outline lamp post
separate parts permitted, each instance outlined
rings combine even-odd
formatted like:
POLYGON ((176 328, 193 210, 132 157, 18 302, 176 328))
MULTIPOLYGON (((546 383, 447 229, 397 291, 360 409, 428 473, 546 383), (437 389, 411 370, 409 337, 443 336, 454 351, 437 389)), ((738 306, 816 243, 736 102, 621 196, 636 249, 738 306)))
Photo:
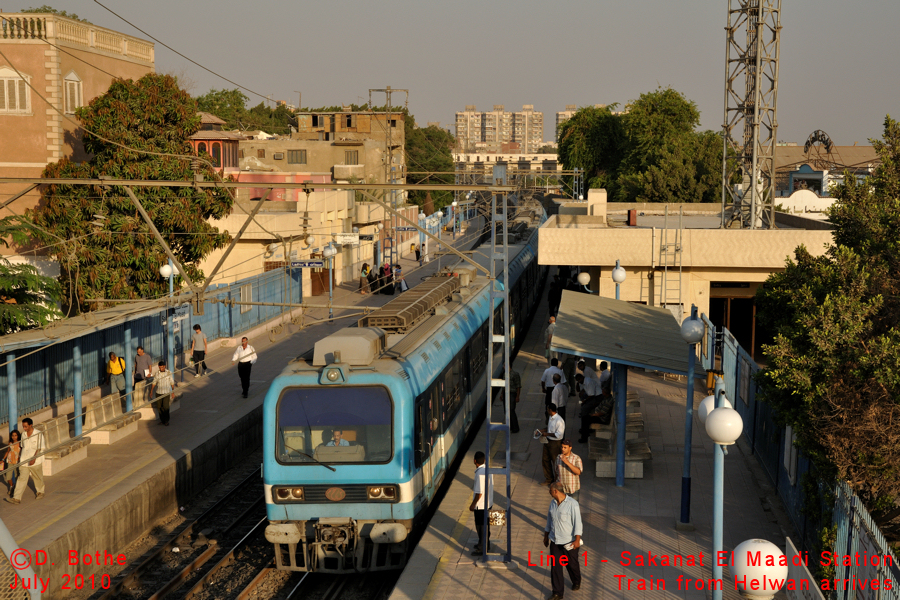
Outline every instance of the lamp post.
POLYGON ((453 240, 455 240, 457 233, 457 226, 458 216, 457 211, 458 203, 455 199, 451 204, 452 209, 453 227, 453 240))
MULTIPOLYGON (((357 266, 360 261, 360 249, 361 245, 358 237, 357 240, 356 244, 357 250, 357 260, 355 266, 354 264, 354 268, 357 266)), ((354 226, 353 228, 352 226, 352 233, 359 235, 360 231, 359 227, 354 226)))
POLYGON ((437 211, 435 214, 436 220, 437 234, 439 241, 438 251, 442 250, 441 236, 442 222, 444 215, 444 211, 437 211))
MULTIPOLYGON (((424 259, 426 248, 425 246, 426 242, 426 238, 424 232, 420 231, 419 234, 420 260, 420 266, 424 263, 424 259)), ((419 227, 423 229, 426 227, 426 216, 424 212, 420 211, 418 215, 419 227)))
MULTIPOLYGON (((174 321, 171 312, 171 307, 167 306, 166 312, 167 318, 167 365, 169 369, 174 369, 174 321)), ((169 297, 171 298, 174 293, 174 266, 170 258, 167 264, 161 266, 159 272, 162 277, 168 278, 169 288, 169 297)))
MULTIPOLYGON (((716 396, 718 406, 706 417, 705 427, 708 435, 714 441, 713 522, 713 559, 712 576, 714 581, 722 579, 722 566, 719 562, 718 558, 723 549, 724 476, 724 466, 725 446, 734 444, 742 432, 743 424, 740 415, 736 410, 721 405, 721 400, 724 400, 724 390, 716 396)), ((722 589, 719 585, 713 588, 712 596, 713 600, 722 600, 722 589)))
POLYGON ((331 323, 333 319, 333 309, 332 305, 333 297, 333 258, 336 254, 336 250, 333 245, 330 243, 323 248, 323 256, 328 262, 328 267, 329 273, 328 277, 329 281, 329 323, 331 323))
POLYGON ((687 530, 693 530, 690 520, 691 472, 691 454, 694 386, 694 374, 696 354, 696 344, 702 340, 705 330, 703 322, 697 318, 697 307, 692 306, 690 318, 684 320, 681 326, 681 336, 688 345, 688 359, 687 390, 685 424, 685 443, 682 482, 681 505, 681 513, 677 528, 687 530))
POLYGON ((615 268, 612 271, 611 276, 616 285, 616 299, 619 300, 620 298, 620 284, 625 281, 626 277, 626 273, 625 269, 620 266, 620 261, 617 259, 615 268))

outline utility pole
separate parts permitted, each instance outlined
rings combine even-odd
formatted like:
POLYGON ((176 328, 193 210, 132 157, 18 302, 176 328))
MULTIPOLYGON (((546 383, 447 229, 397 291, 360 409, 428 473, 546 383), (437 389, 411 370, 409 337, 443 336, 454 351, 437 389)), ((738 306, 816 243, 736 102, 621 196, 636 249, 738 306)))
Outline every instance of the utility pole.
POLYGON ((294 90, 295 93, 298 93, 298 111, 302 110, 302 95, 300 91, 294 90))
MULTIPOLYGON (((408 89, 392 89, 390 85, 382 89, 369 89, 369 100, 368 104, 370 112, 374 113, 372 101, 372 92, 378 92, 385 93, 386 97, 386 139, 388 160, 385 166, 385 183, 395 184, 393 173, 394 169, 393 164, 392 123, 392 102, 391 97, 393 92, 401 92, 406 94, 405 108, 408 113, 408 89)), ((394 218, 392 214, 391 219, 389 236, 391 240, 390 265, 395 264, 394 253, 396 242, 395 235, 394 218)), ((392 208, 396 208, 396 190, 391 190, 391 197, 390 204, 392 208)), ((399 260, 399 254, 396 260, 399 260)))

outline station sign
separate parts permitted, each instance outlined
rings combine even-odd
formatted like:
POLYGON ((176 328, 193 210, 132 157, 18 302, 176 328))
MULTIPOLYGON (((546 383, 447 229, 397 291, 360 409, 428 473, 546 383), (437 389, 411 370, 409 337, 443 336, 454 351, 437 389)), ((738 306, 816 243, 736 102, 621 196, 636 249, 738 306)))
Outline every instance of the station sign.
POLYGON ((362 241, 374 241, 374 235, 372 234, 360 234, 359 236, 359 240, 362 241))
POLYGON ((411 226, 400 226, 395 228, 396 231, 417 231, 418 229, 417 227, 411 226))
POLYGON ((359 244, 360 239, 360 235, 357 233, 335 233, 335 243, 342 245, 355 245, 359 244))
POLYGON ((325 260, 306 260, 304 261, 291 261, 291 268, 325 268, 325 260))

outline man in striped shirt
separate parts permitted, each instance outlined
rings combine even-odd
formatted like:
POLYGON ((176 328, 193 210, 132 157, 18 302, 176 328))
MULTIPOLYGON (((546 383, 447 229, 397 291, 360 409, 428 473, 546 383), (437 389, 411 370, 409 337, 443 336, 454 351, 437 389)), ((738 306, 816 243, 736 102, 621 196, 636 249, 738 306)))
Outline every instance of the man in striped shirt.
POLYGON ((154 378, 150 393, 152 399, 157 391, 161 395, 159 399, 154 401, 155 407, 158 409, 161 423, 165 426, 169 426, 170 412, 170 404, 174 395, 175 382, 172 373, 166 369, 166 364, 163 360, 158 363, 159 370, 154 378))

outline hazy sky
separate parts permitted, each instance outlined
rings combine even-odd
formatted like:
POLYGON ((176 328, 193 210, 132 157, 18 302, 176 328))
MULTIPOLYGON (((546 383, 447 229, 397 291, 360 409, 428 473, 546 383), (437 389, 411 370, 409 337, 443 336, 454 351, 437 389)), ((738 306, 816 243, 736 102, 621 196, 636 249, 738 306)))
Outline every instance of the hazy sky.
MULTIPOLYGON (((537 2, 533 0, 456 0, 452 2, 334 0, 327 2, 292 2, 268 0, 103 0, 108 7, 194 60, 259 93, 296 104, 300 89, 305 107, 367 101, 369 88, 409 88, 409 107, 419 124, 439 120, 445 128, 468 103, 488 111, 494 103, 516 111, 527 103, 544 112, 546 140, 554 136, 555 112, 570 104, 625 103, 658 86, 671 86, 699 105, 703 128, 720 129, 723 118, 726 0, 658 0, 537 2)), ((823 129, 841 146, 880 136, 885 115, 899 116, 900 0, 783 0, 777 138, 802 144, 813 130, 823 129)), ((156 45, 156 70, 179 74, 193 83, 192 94, 233 86, 156 45)), ((139 33, 90 0, 56 0, 50 4, 106 27, 142 37, 139 33)), ((8 1, 1 6, 6 13, 38 4, 8 1)), ((253 105, 261 99, 249 93, 253 105)))

